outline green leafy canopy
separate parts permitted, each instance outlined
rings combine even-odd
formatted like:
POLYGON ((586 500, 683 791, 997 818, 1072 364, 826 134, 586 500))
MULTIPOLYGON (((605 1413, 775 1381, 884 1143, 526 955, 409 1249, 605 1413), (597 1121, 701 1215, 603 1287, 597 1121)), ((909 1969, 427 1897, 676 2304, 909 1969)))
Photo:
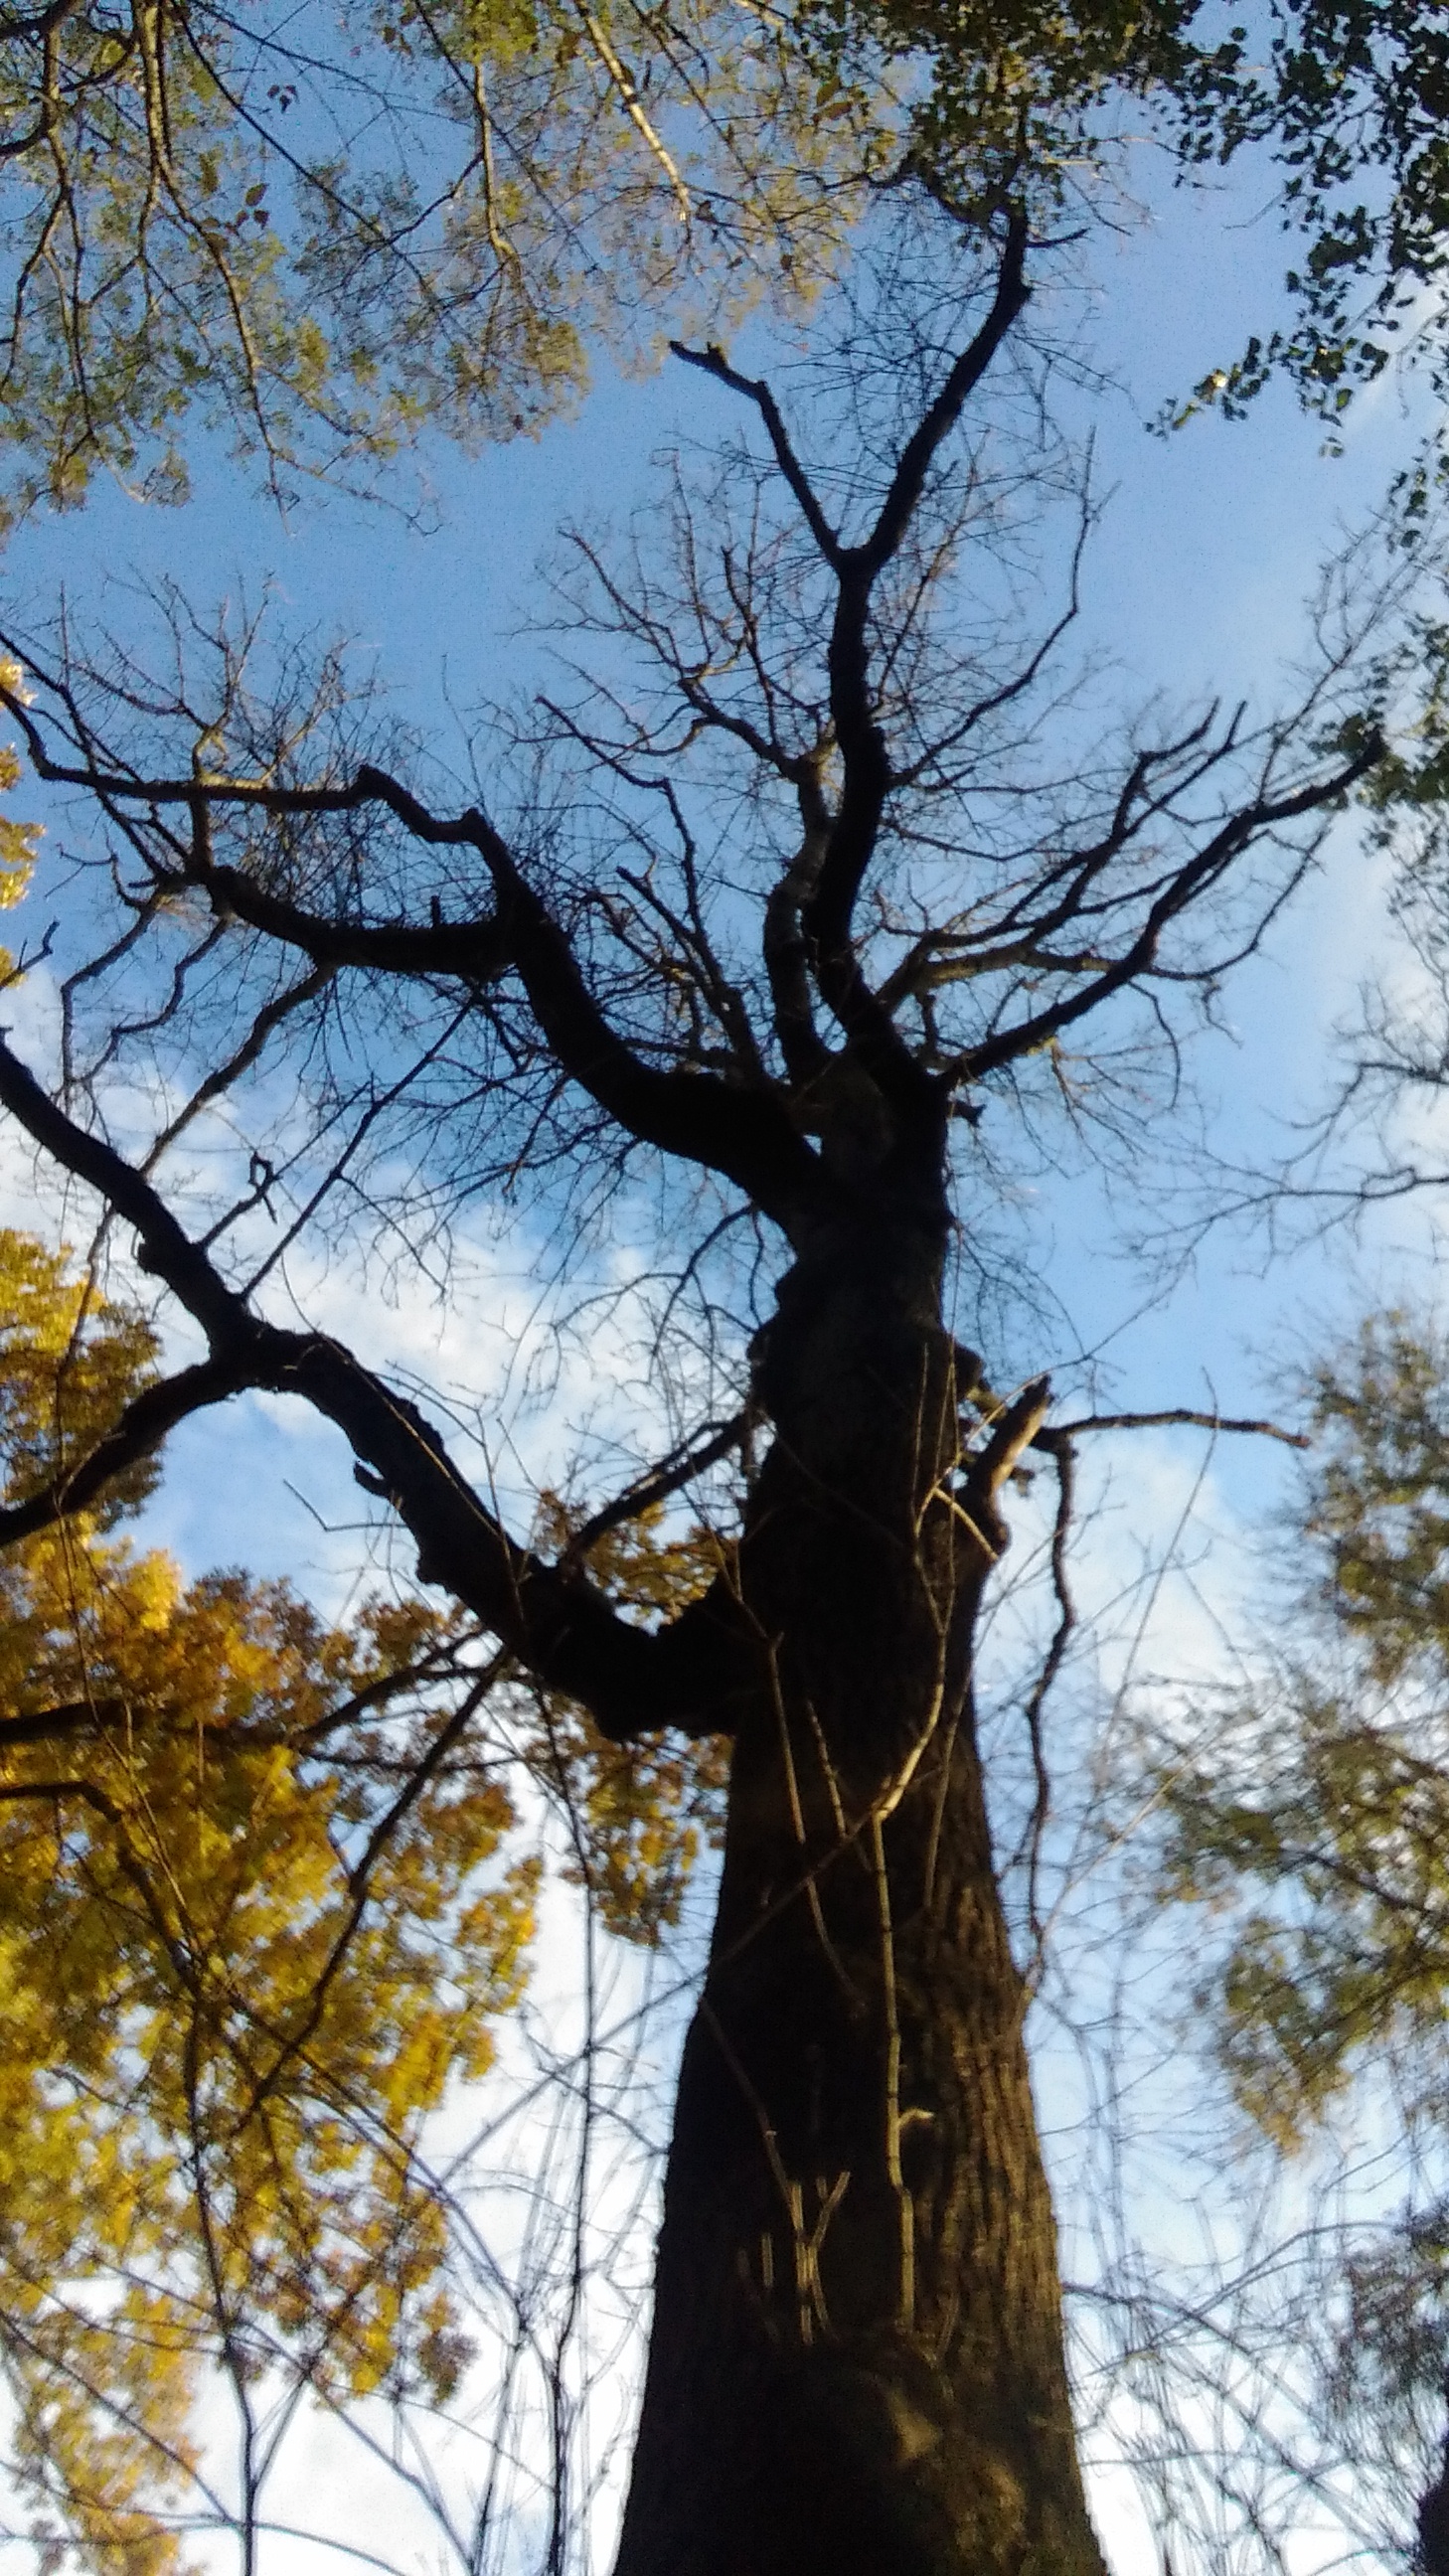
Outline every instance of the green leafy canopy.
POLYGON ((1045 225, 1081 222, 1104 171, 1130 169, 1144 130, 1184 178, 1252 149, 1267 157, 1292 241, 1294 319, 1207 373, 1178 417, 1212 402, 1234 411, 1280 369, 1331 419, 1407 337, 1442 348, 1433 293, 1449 236, 1449 32, 1432 6, 1280 6, 1235 20, 1184 0, 1139 7, 932 7, 919 0, 681 0, 659 9, 564 0, 350 0, 337 12, 264 6, 240 16, 214 0, 54 0, 0 22, 0 424, 8 510, 81 500, 99 466, 173 499, 188 488, 183 426, 194 405, 264 463, 278 493, 309 467, 363 478, 424 428, 469 442, 528 430, 580 391, 594 334, 645 346, 661 315, 725 323, 761 294, 809 295, 863 211, 912 173, 974 222, 1012 193, 1036 199, 1045 225))
POLYGON ((1322 1447, 1307 1486, 1300 1527, 1311 1587, 1297 1620, 1310 1649, 1281 1657, 1261 1696, 1213 1717, 1210 1751, 1172 1760, 1161 1781, 1170 1827, 1167 1886, 1175 1897, 1207 1898, 1230 1908, 1230 1937, 1220 1979, 1206 1997, 1226 2065, 1245 2109, 1282 2145, 1296 2145, 1366 2067, 1399 2074, 1409 2115, 1441 2118, 1446 2106, 1441 2040, 1449 2006, 1449 1349, 1440 1337, 1396 1314, 1370 1321, 1344 1363, 1318 1372, 1313 1416, 1322 1447))

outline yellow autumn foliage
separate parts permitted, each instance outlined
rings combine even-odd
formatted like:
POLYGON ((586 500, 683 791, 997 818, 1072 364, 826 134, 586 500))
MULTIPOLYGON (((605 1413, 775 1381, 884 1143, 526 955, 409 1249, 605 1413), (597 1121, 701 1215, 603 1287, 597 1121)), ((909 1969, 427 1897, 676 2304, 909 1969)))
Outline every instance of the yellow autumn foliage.
MULTIPOLYGON (((676 1915, 689 1869, 721 1806, 721 1749, 609 1746, 580 1711, 512 1689, 457 1621, 416 1601, 372 1601, 346 1631, 326 1626, 286 1587, 226 1572, 186 1583, 171 1560, 114 1535, 147 1486, 135 1473, 103 1513, 77 1517, 0 1555, 0 2370, 14 2415, 10 2462, 44 2534, 105 2576, 180 2576, 203 2460, 197 2411, 222 2372, 239 2408, 303 2387, 333 2406, 379 2394, 445 2403, 470 2355, 450 2276, 450 2212, 426 2165, 426 2126, 453 2086, 487 2074, 498 2024, 520 2001, 542 1870, 540 1818, 566 1812, 565 1873, 587 1886, 605 1928, 650 1943, 676 1915)), ((155 1367, 154 1334, 32 1237, 0 1231, 0 1485, 13 1501, 86 1452, 155 1367)), ((710 1579, 710 1546, 644 1527, 594 1550, 592 1571, 647 1618, 710 1579)))
MULTIPOLYGON (((488 2068, 494 2021, 520 1997, 539 1862, 503 1848, 515 1816, 506 1788, 486 1761, 441 1766, 402 1800, 468 1684, 443 1656, 443 1625, 425 1607, 374 1606, 347 1635, 325 1627, 285 1588, 223 1573, 186 1586, 171 1563, 72 1523, 13 1549, 0 1567, 0 2357, 15 2413, 19 2474, 93 2565, 161 2572, 183 2563, 169 2520, 195 2459, 190 2418, 213 2369, 298 2376, 338 2401, 401 2380, 444 2397, 466 2357, 442 2273, 447 2221, 415 2158, 419 2131, 450 2083, 488 2068)), ((145 1325, 98 1300, 78 1334, 83 1294, 36 1242, 0 1235, 0 1436, 12 1495, 53 1464, 56 1428, 79 1441, 113 1414, 151 1356, 145 1325)))
MULTIPOLYGON (((0 909, 12 909, 26 894, 35 866, 43 827, 34 822, 20 821, 0 812, 0 909)), ((18 785, 25 771, 18 752, 13 745, 0 743, 0 794, 5 794, 18 785)), ((25 695, 22 671, 12 659, 0 656, 0 690, 25 695)), ((17 963, 9 950, 0 946, 0 987, 14 979, 18 971, 17 963)))
MULTIPOLYGON (((564 1814, 573 1855, 563 1866, 569 1880, 587 1885, 605 1928, 627 1939, 651 1944, 679 1920, 688 1881, 705 1845, 721 1840, 730 1751, 726 1738, 687 1741, 666 1736, 619 1745, 604 1737, 585 1708, 548 1697, 535 1702, 535 1718, 525 1746, 529 1771, 564 1814)), ((589 1576, 607 1596, 645 1618, 673 1613, 706 1590, 720 1568, 719 1544, 706 1529, 671 1537, 657 1504, 626 1526, 607 1532, 588 1552, 589 1576)), ((543 1496, 544 1536, 559 1546, 570 1536, 570 1517, 557 1496, 543 1496)))
MULTIPOLYGON (((0 814, 0 909, 9 909, 22 899, 34 868, 42 827, 32 822, 22 822, 0 814)), ((19 785, 24 769, 14 745, 0 744, 0 795, 19 785)), ((15 660, 0 656, 0 691, 25 696, 23 674, 15 660)), ((6 951, 0 950, 0 976, 13 972, 13 964, 6 951)))

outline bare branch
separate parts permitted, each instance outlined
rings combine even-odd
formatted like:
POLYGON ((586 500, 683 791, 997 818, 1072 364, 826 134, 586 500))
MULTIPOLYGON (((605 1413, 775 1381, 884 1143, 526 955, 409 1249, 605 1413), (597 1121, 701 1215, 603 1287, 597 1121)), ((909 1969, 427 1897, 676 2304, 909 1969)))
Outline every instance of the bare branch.
POLYGON ((152 1188, 104 1140, 88 1134, 51 1103, 7 1045, 0 1041, 0 1100, 53 1159, 98 1192, 137 1233, 140 1259, 203 1327, 213 1347, 212 1360, 138 1397, 113 1439, 46 1493, 0 1513, 0 1540, 17 1538, 53 1521, 139 1455, 144 1433, 152 1445, 190 1411, 250 1388, 299 1395, 343 1432, 374 1488, 384 1492, 418 1545, 420 1579, 443 1585, 494 1632, 538 1679, 586 1702, 604 1732, 622 1738, 670 1724, 695 1732, 729 1731, 729 1705, 743 1678, 737 1634, 723 1587, 654 1634, 629 1625, 574 1567, 552 1567, 515 1543, 453 1464, 437 1431, 339 1343, 327 1337, 284 1330, 256 1318, 182 1231, 152 1188))
POLYGON ((1215 1412, 1185 1408, 1169 1408, 1156 1411, 1090 1415, 1051 1426, 1036 1436, 1035 1446, 1051 1449, 1058 1440, 1067 1440, 1089 1431, 1134 1429, 1183 1425, 1232 1434, 1265 1436, 1302 1451, 1313 1446, 1308 1436, 1290 1430, 1267 1419, 1226 1417, 1215 1412))
POLYGON ((746 377, 731 367, 723 350, 712 344, 702 352, 674 339, 669 346, 675 356, 752 402, 760 413, 781 473, 799 505, 807 525, 824 560, 838 572, 846 555, 837 532, 831 527, 791 441, 769 383, 746 377))
POLYGON ((1124 953, 1082 989, 1008 1027, 976 1047, 963 1050, 957 1060, 958 1077, 970 1082, 1037 1049, 1154 967, 1164 930, 1203 895, 1257 838, 1283 824, 1331 812, 1384 756, 1384 743, 1375 730, 1354 758, 1329 774, 1282 798, 1262 797, 1227 820, 1193 859, 1177 871, 1150 907, 1142 926, 1124 953))
POLYGON ((851 920, 858 892, 873 856, 892 773, 887 749, 871 704, 867 621, 876 580, 902 544, 917 510, 932 463, 997 354, 1030 296, 1024 269, 1029 236, 1025 218, 1019 211, 1010 218, 991 310, 968 346, 958 355, 940 391, 903 450, 869 538, 844 554, 828 656, 832 718, 845 773, 840 809, 805 923, 818 948, 832 1006, 848 1013, 857 995, 850 955, 851 920))

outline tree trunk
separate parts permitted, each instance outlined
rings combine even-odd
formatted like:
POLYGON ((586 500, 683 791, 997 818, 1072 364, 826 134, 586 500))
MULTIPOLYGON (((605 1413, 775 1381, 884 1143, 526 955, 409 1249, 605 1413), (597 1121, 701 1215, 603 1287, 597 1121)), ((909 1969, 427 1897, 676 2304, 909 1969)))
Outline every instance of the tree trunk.
POLYGON ((761 1686, 737 1738, 719 1913, 706 1986, 684 2054, 665 2201, 643 2414, 616 2576, 1039 2576, 1103 2576, 1077 2467, 1064 2364, 1053 2220, 1039 2152, 1022 2032, 1023 1999, 995 1883, 970 1697, 970 1647, 982 1586, 1003 1536, 985 1480, 959 1475, 959 1353, 938 1320, 943 1229, 932 1221, 846 1230, 796 1262, 760 1353, 759 1380, 777 1435, 752 1497, 740 1556, 740 1603, 758 1646, 761 1686))

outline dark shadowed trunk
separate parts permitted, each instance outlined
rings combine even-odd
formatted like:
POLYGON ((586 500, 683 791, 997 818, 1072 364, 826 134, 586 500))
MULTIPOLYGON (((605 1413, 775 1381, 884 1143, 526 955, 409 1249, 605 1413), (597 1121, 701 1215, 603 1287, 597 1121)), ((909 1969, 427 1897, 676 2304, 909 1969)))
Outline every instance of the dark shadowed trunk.
MULTIPOLYGON (((1449 2576, 1449 2436, 1445 2437, 1438 2476, 1419 2499, 1416 2520, 1416 2544, 1412 2563, 1420 2576, 1449 2576)), ((1445 2381, 1445 2397, 1449 2401, 1449 2380, 1445 2381)))
POLYGON ((939 1320, 945 1209, 872 1194, 858 1221, 806 1246, 759 1350, 758 1382, 777 1434, 751 1499, 741 1557, 741 1603, 759 1649, 760 1689, 736 1740, 724 1874, 711 1965, 684 2057, 659 2256, 652 2353, 617 2576, 927 2576, 1102 2568, 1083 2500, 1068 2402, 1055 2245, 1022 2036, 1024 1999, 995 1884, 970 1692, 971 1645, 984 1579, 1004 1537, 992 1491, 1042 1416, 1043 1390, 1030 1388, 968 1461, 958 1416, 969 1365, 939 1320))

